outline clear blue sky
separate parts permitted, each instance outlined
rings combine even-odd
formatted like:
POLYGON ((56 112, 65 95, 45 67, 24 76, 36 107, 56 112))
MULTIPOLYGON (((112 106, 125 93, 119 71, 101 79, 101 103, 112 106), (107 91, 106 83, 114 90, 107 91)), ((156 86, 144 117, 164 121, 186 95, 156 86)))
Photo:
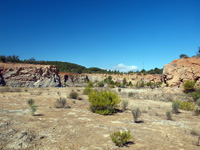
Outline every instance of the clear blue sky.
POLYGON ((22 59, 28 59, 33 57, 37 60, 54 60, 74 63, 88 67, 97 67, 107 69, 119 66, 124 66, 128 68, 131 66, 137 66, 141 71, 144 61, 144 68, 148 70, 156 67, 161 68, 173 60, 178 58, 181 53, 191 56, 195 55, 200 45, 200 0, 62 0, 0 0, 0 55, 18 55, 22 59))

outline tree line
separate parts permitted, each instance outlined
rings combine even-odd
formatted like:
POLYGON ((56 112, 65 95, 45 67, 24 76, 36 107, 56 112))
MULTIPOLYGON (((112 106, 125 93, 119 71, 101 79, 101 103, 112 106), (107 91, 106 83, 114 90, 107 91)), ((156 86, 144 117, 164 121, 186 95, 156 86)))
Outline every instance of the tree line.
MULTIPOLYGON (((67 62, 55 61, 38 61, 34 58, 33 58, 22 60, 19 59, 19 56, 13 55, 6 56, 4 55, 0 55, 0 62, 5 63, 11 62, 12 63, 25 63, 32 64, 49 65, 56 65, 59 69, 60 72, 64 72, 81 73, 100 73, 117 74, 121 74, 126 72, 121 72, 118 70, 110 70, 102 69, 95 67, 87 68, 83 66, 76 64, 67 62)), ((134 71, 130 71, 126 74, 138 73, 139 74, 162 74, 163 70, 164 69, 154 68, 156 69, 152 69, 148 71, 147 71, 144 69, 140 71, 132 72, 134 71)))

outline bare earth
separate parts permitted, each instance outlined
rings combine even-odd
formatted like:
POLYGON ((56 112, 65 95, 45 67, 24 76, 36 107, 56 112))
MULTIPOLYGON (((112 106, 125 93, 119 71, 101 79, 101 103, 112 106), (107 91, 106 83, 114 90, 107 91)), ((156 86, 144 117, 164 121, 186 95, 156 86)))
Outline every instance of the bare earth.
POLYGON ((2 92, 3 88, 0 89, 0 149, 4 149, 8 150, 13 149, 58 150, 141 150, 199 150, 200 147, 195 145, 199 137, 191 134, 192 129, 196 129, 200 122, 200 117, 193 114, 193 112, 185 111, 181 110, 178 115, 173 115, 173 121, 167 120, 166 117, 166 111, 171 110, 171 102, 148 100, 134 100, 130 98, 122 98, 129 101, 129 108, 134 107, 139 107, 143 112, 139 120, 143 121, 143 123, 134 123, 132 115, 129 110, 125 112, 107 116, 104 116, 93 113, 88 110, 89 105, 88 96, 82 94, 83 88, 77 87, 69 87, 65 88, 20 88, 20 92, 14 89, 13 92, 2 92), (130 130, 133 136, 132 142, 124 147, 117 147, 112 141, 109 135, 117 130, 130 130), (56 100, 60 97, 67 98, 67 105, 72 108, 58 109, 54 107, 56 100), (29 98, 33 98, 38 106, 35 117, 31 115, 27 101, 29 98), (82 100, 73 100, 68 98, 69 94, 72 90, 77 91, 82 98, 82 100))

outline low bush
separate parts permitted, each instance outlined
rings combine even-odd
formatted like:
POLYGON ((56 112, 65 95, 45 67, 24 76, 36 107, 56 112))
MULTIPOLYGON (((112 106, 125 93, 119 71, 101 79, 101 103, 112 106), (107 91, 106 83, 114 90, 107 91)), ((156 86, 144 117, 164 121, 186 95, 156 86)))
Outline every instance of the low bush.
POLYGON ((88 83, 88 87, 90 87, 90 88, 95 86, 93 84, 90 80, 88 83))
POLYGON ((153 86, 153 84, 150 80, 149 83, 148 81, 146 85, 149 86, 153 86))
POLYGON ((196 101, 196 105, 197 105, 194 111, 195 115, 198 115, 196 116, 200 115, 200 99, 196 101))
POLYGON ((180 105, 180 101, 176 101, 172 103, 172 112, 176 114, 180 113, 179 112, 180 105))
POLYGON ((194 88, 195 86, 195 81, 188 80, 183 84, 184 92, 187 93, 192 92, 196 89, 194 88))
POLYGON ((133 86, 132 82, 130 80, 127 86, 133 86))
POLYGON ((115 84, 117 87, 121 87, 121 83, 119 82, 115 82, 115 84))
POLYGON ((197 108, 195 108, 194 112, 196 116, 200 115, 200 110, 197 106, 197 108))
POLYGON ((89 95, 92 90, 90 87, 85 87, 84 91, 83 89, 83 94, 85 95, 89 95))
POLYGON ((57 108, 64 108, 66 105, 66 99, 64 98, 59 97, 61 98, 57 99, 55 106, 57 108))
POLYGON ((145 87, 145 85, 144 81, 140 82, 137 82, 135 86, 136 88, 140 88, 145 87))
POLYGON ((167 120, 172 120, 172 112, 171 111, 167 111, 166 114, 167 120))
POLYGON ((115 132, 112 134, 110 134, 110 136, 112 140, 116 145, 116 146, 120 146, 118 147, 126 145, 128 141, 132 139, 133 137, 130 132, 130 130, 127 131, 121 132, 119 131, 115 132))
POLYGON ((134 93, 133 92, 129 92, 128 95, 128 97, 133 97, 134 93))
POLYGON ((89 102, 90 102, 92 106, 89 107, 92 107, 94 112, 97 113, 101 114, 106 115, 112 114, 116 112, 117 105, 120 103, 120 98, 117 96, 118 95, 112 92, 107 92, 106 90, 104 91, 94 91, 90 92, 89 97, 89 102))
POLYGON ((36 111, 38 106, 36 104, 35 106, 35 101, 33 99, 29 99, 27 102, 30 107, 31 114, 32 114, 33 116, 36 111))
POLYGON ((199 108, 200 106, 200 98, 199 100, 197 100, 196 104, 199 108))
POLYGON ((133 107, 131 110, 133 117, 135 123, 136 123, 138 118, 140 117, 141 113, 140 109, 138 108, 134 109, 133 107))
POLYGON ((101 82, 97 85, 100 87, 104 87, 104 83, 102 82, 101 82))
POLYGON ((72 99, 77 99, 78 97, 78 93, 74 91, 71 91, 70 95, 68 96, 72 99))
POLYGON ((124 88, 125 88, 125 85, 122 85, 119 87, 124 88))
POLYGON ((196 100, 200 99, 200 89, 199 89, 195 91, 188 94, 193 98, 194 101, 198 101, 196 100))
POLYGON ((195 107, 193 103, 191 102, 183 102, 179 101, 180 105, 180 109, 182 109, 188 111, 193 111, 195 107))
POLYGON ((109 88, 114 88, 116 86, 112 85, 109 85, 109 88))
POLYGON ((129 102, 126 100, 122 100, 121 103, 122 111, 125 111, 127 109, 128 105, 129 102))

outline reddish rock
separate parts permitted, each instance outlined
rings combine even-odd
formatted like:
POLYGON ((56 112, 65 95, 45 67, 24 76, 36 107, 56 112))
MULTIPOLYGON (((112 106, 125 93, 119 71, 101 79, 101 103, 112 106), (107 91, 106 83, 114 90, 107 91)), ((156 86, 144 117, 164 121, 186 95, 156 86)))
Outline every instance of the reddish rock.
POLYGON ((200 82, 200 58, 195 58, 195 57, 193 58, 188 58, 178 59, 173 61, 169 64, 165 65, 163 69, 164 78, 165 82, 167 82, 168 83, 170 87, 178 86, 179 87, 187 80, 192 80, 197 82, 198 85, 200 82))

